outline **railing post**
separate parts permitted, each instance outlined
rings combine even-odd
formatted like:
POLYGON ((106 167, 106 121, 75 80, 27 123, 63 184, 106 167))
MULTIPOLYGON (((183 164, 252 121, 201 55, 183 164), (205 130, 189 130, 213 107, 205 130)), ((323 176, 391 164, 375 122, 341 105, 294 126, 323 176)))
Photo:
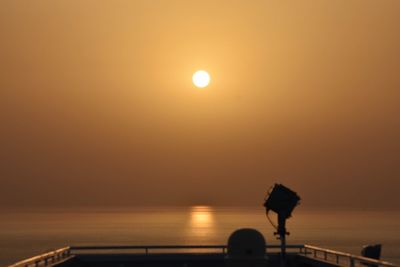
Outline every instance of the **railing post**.
POLYGON ((336 254, 336 263, 339 264, 339 256, 340 255, 336 254))
POLYGON ((327 260, 327 253, 328 252, 324 251, 324 260, 327 260))
POLYGON ((350 267, 354 267, 355 265, 355 261, 353 257, 350 257, 350 267))
POLYGON ((314 249, 314 258, 317 258, 317 250, 314 249))
POLYGON ((145 250, 145 254, 148 255, 148 247, 146 247, 145 250))

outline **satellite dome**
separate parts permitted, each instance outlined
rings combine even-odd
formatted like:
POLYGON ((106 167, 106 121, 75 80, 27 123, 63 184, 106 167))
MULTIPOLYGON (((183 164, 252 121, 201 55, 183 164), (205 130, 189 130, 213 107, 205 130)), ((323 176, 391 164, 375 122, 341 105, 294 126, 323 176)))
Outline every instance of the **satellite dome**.
POLYGON ((258 231, 254 229, 245 228, 234 231, 229 238, 228 243, 228 256, 232 259, 256 259, 265 258, 266 248, 266 242, 262 234, 258 231))

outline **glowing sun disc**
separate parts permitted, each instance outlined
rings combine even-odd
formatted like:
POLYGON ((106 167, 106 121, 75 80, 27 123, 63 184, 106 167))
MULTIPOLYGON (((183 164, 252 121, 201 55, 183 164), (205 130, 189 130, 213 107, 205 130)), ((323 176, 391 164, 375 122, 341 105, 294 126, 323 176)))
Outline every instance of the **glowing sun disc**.
POLYGON ((200 88, 203 88, 209 85, 210 81, 210 76, 207 72, 203 70, 200 70, 194 73, 192 78, 193 82, 194 85, 200 88))

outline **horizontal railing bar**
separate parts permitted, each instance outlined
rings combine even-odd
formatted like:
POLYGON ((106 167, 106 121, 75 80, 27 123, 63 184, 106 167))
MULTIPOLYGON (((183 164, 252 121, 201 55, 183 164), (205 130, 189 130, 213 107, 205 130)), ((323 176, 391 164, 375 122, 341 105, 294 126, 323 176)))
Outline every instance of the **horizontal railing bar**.
POLYGON ((330 254, 333 254, 343 256, 349 257, 350 256, 354 256, 354 255, 347 253, 337 251, 333 250, 327 249, 322 248, 309 245, 304 245, 305 248, 317 251, 326 252, 330 254))
POLYGON ((333 255, 340 256, 347 258, 350 260, 356 260, 362 263, 374 264, 383 266, 398 267, 398 265, 392 264, 392 263, 380 260, 355 255, 348 253, 341 252, 328 249, 321 248, 309 245, 304 245, 305 249, 306 249, 323 252, 329 254, 333 255))
POLYGON ((216 249, 221 249, 226 247, 227 246, 211 245, 198 246, 194 245, 168 245, 162 246, 164 245, 159 245, 139 246, 141 245, 136 246, 126 245, 128 246, 120 245, 114 245, 106 246, 100 245, 102 246, 73 246, 72 245, 71 250, 103 250, 116 249, 120 250, 137 249, 190 249, 195 248, 216 249))
MULTIPOLYGON (((225 249, 228 247, 225 245, 133 245, 135 246, 129 245, 126 246, 122 245, 111 245, 105 246, 101 245, 97 246, 96 245, 90 246, 71 246, 69 250, 110 250, 114 249, 117 250, 140 249, 225 249)), ((286 248, 292 249, 297 249, 304 248, 304 245, 287 245, 286 248)), ((267 245, 266 248, 280 248, 280 245, 267 245)))
POLYGON ((38 263, 46 261, 51 258, 62 255, 65 253, 69 255, 70 247, 65 247, 53 251, 47 252, 43 254, 26 259, 18 262, 14 264, 7 266, 9 267, 28 266, 32 264, 38 265, 38 263))

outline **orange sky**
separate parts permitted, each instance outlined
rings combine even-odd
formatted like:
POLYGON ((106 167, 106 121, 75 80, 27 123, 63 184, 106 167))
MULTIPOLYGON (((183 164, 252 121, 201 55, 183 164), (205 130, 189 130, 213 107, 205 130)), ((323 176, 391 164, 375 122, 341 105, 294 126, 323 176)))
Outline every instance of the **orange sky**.
POLYGON ((400 182, 400 89, 400 1, 395 0, 241 1, 143 0, 139 1, 51 0, 25 1, 1 0, 0 9, 0 206, 73 205, 183 205, 199 204, 232 205, 261 205, 266 190, 275 182, 283 182, 300 194, 305 207, 398 207, 400 182), (212 77, 212 85, 200 91, 191 84, 191 74, 198 69, 208 70, 212 77))

